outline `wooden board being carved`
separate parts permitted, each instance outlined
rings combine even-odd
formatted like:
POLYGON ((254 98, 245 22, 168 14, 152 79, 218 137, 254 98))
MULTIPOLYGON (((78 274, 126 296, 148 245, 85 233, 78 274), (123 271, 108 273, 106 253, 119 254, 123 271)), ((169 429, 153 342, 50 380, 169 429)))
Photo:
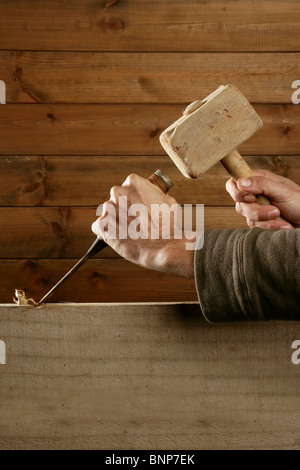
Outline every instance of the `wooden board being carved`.
POLYGON ((0 365, 0 449, 249 449, 299 449, 300 416, 299 377, 300 366, 291 363, 292 342, 300 336, 300 324, 288 322, 245 323, 212 325, 203 320, 198 304, 129 304, 125 305, 111 304, 53 304, 41 309, 0 305, 0 338, 6 344, 6 365, 0 365))

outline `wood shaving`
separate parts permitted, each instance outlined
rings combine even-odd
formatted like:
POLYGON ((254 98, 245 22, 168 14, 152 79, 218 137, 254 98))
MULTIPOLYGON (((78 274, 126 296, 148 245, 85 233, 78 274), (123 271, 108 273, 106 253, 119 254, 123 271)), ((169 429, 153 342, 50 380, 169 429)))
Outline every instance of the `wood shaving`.
POLYGON ((22 290, 15 289, 15 296, 13 299, 14 303, 15 303, 20 306, 28 305, 37 306, 38 304, 35 300, 31 298, 27 299, 26 296, 25 292, 22 290))

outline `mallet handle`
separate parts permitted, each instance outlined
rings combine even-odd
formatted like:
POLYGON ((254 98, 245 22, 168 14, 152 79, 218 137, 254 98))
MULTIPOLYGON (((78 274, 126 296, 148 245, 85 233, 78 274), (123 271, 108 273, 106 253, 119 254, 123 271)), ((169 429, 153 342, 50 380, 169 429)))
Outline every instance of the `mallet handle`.
MULTIPOLYGON (((221 161, 221 162, 232 178, 236 181, 240 178, 244 177, 248 177, 255 176, 251 169, 243 158, 237 150, 233 150, 225 157, 221 161)), ((271 203, 267 197, 263 195, 258 195, 256 201, 259 205, 270 205, 271 203)), ((285 221, 287 220, 280 216, 276 219, 281 220, 285 221)))

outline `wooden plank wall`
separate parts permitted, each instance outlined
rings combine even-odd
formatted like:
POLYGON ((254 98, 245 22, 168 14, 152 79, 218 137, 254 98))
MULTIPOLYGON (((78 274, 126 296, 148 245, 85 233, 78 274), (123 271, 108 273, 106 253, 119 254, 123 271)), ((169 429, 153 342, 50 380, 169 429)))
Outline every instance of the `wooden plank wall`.
MULTIPOLYGON (((205 227, 245 227, 245 221, 236 215, 232 203, 224 188, 227 175, 219 165, 198 181, 185 180, 165 155, 158 141, 159 133, 178 117, 187 103, 204 97, 222 83, 232 83, 241 88, 263 119, 265 127, 240 148, 253 168, 267 168, 300 182, 300 108, 291 103, 292 82, 300 78, 300 3, 296 0, 214 0, 200 1, 166 0, 119 0, 115 2, 88 0, 0 0, 0 77, 7 85, 7 105, 0 105, 0 258, 0 302, 11 302, 14 288, 23 288, 38 300, 84 252, 95 238, 90 230, 97 205, 106 199, 111 186, 122 182, 129 173, 136 172, 146 177, 157 168, 162 168, 175 182, 173 193, 180 203, 205 203, 205 227)), ((52 301, 149 301, 196 300, 194 282, 141 269, 129 264, 108 249, 83 268, 53 297, 52 301)))

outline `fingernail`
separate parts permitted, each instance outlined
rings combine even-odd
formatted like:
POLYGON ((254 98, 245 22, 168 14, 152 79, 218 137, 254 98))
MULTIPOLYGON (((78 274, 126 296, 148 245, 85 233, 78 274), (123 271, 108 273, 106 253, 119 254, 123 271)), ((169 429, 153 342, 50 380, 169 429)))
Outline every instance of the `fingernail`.
POLYGON ((285 230, 290 230, 292 228, 291 225, 284 225, 279 228, 285 230))
POLYGON ((268 218, 272 219, 273 218, 278 217, 280 214, 279 210, 274 209, 274 210, 269 211, 268 214, 268 218))
POLYGON ((246 187, 250 187, 251 185, 251 180, 247 178, 242 178, 240 179, 239 180, 239 184, 242 186, 246 187))
POLYGON ((246 195, 245 197, 244 195, 244 200, 247 202, 255 202, 256 199, 255 196, 251 195, 246 195))

